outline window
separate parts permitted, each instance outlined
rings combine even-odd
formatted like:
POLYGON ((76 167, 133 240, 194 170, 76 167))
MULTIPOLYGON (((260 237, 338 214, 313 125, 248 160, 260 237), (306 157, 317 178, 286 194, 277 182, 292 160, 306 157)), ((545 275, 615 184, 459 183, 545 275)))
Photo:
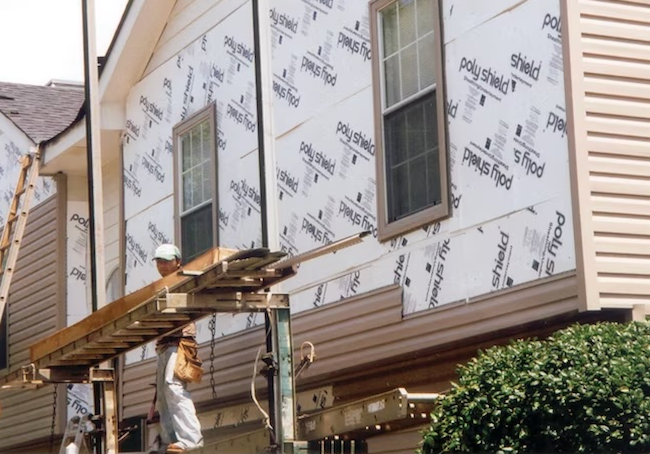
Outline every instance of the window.
POLYGON ((216 177, 217 173, 215 107, 212 103, 174 127, 173 136, 175 167, 175 178, 176 238, 180 240, 179 244, 185 263, 218 244, 217 205, 216 177))
POLYGON ((379 239, 383 241, 430 223, 449 215, 446 156, 444 92, 442 88, 442 53, 439 0, 375 0, 370 5, 375 111, 375 136, 377 147, 377 190, 379 239))

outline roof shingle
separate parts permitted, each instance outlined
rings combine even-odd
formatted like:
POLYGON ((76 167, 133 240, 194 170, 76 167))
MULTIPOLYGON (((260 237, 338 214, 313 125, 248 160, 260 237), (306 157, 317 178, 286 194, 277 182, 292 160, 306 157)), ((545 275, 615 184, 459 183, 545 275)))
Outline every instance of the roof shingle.
POLYGON ((36 143, 50 139, 66 129, 76 118, 83 103, 85 94, 82 85, 68 85, 64 87, 40 86, 0 82, 0 111, 11 120, 36 143))

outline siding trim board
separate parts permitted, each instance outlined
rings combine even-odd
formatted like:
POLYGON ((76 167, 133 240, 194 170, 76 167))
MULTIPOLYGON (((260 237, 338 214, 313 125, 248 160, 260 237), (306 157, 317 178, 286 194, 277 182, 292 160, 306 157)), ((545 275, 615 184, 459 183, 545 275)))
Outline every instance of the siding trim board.
POLYGON ((595 283, 596 273, 594 264, 595 254, 595 247, 593 239, 593 227, 588 205, 590 196, 588 168, 588 157, 579 151, 586 149, 587 138, 584 115, 585 107, 582 87, 584 70, 582 66, 582 55, 579 26, 580 16, 576 0, 560 1, 563 29, 563 52, 567 116, 570 120, 571 127, 568 135, 569 159, 575 244, 576 250, 576 270, 578 278, 578 298, 581 311, 599 309, 599 301, 595 283))
POLYGON ((650 221, 650 147, 650 87, 647 81, 650 77, 650 4, 646 1, 581 0, 562 2, 564 41, 565 75, 568 95, 568 116, 573 126, 569 139, 572 165, 571 170, 577 244, 578 272, 583 275, 587 309, 614 307, 634 308, 641 305, 650 314, 650 234, 648 228, 650 221))

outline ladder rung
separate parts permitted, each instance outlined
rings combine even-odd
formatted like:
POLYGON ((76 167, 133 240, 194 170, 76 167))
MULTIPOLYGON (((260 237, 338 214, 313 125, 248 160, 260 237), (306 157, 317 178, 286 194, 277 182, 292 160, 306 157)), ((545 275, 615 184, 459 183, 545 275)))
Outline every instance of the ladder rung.
POLYGON ((6 222, 7 225, 9 225, 16 221, 18 219, 19 215, 16 215, 9 217, 6 222))
POLYGON ((17 198, 21 196, 26 192, 27 188, 27 186, 26 186, 21 189, 15 192, 17 193, 14 194, 14 198, 17 198))

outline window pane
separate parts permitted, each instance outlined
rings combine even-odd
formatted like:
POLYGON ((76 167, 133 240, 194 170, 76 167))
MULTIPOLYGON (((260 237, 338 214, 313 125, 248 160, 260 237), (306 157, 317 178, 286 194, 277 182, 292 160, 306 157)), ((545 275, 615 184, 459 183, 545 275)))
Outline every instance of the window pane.
POLYGON ((418 41, 418 54, 420 78, 420 89, 424 89, 432 85, 436 82, 435 69, 435 49, 434 34, 432 33, 418 41))
POLYGON ((189 134, 184 134, 186 135, 181 136, 181 145, 182 167, 182 171, 185 171, 191 167, 190 160, 190 151, 191 151, 189 134))
POLYGON ((441 203, 442 198, 441 195, 441 188, 439 158, 439 151, 437 148, 435 151, 427 155, 428 188, 427 189, 428 193, 427 204, 433 206, 441 203))
POLYGON ((403 49, 400 53, 402 88, 402 99, 407 98, 412 95, 416 94, 419 90, 417 53, 417 47, 415 44, 403 49))
POLYGON ((425 144, 425 105, 420 104, 405 110, 406 124, 407 129, 405 134, 408 138, 408 152, 409 158, 415 158, 421 155, 426 151, 425 144))
POLYGON ((384 61, 384 75, 386 107, 389 107, 395 104, 401 100, 400 91, 400 77, 399 58, 399 54, 396 55, 384 61))
POLYGON ((206 201, 212 199, 212 181, 211 177, 212 171, 209 165, 202 166, 202 198, 201 196, 202 201, 206 201))
POLYGON ((416 40, 416 15, 415 0, 399 0, 399 20, 400 42, 400 47, 403 48, 416 40))
POLYGON ((431 94, 427 95, 428 99, 424 102, 425 122, 425 147, 428 149, 438 148, 438 120, 436 107, 437 101, 436 91, 433 91, 431 94))
POLYGON ((184 261, 188 262, 200 254, 210 249, 212 245, 213 228, 212 223, 212 204, 209 204, 191 213, 181 217, 181 242, 184 261))
POLYGON ((192 195, 192 180, 187 175, 192 171, 189 171, 182 174, 183 198, 182 210, 185 211, 195 206, 192 195))
POLYGON ((406 116, 402 114, 396 115, 389 115, 385 117, 386 146, 387 150, 390 150, 390 153, 386 153, 386 162, 389 167, 393 167, 402 163, 408 158, 408 149, 406 120, 406 116))
POLYGON ((399 50, 397 17, 397 4, 393 3, 392 5, 384 10, 380 13, 383 36, 383 57, 389 56, 399 50))
POLYGON ((388 202, 388 223, 440 203, 441 195, 438 155, 436 104, 436 92, 432 91, 407 105, 384 116, 386 179, 388 202))
POLYGON ((420 38, 434 29, 434 0, 417 0, 417 24, 418 38, 420 38))
POLYGON ((409 188, 408 165, 404 164, 394 168, 388 173, 389 177, 387 183, 390 189, 389 193, 391 196, 389 197, 388 206, 389 222, 399 219, 405 215, 410 213, 409 194, 409 188))
POLYGON ((409 161, 409 189, 411 205, 412 209, 417 209, 428 206, 428 200, 427 177, 428 173, 426 156, 423 155, 409 161))
POLYGON ((210 157, 211 148, 210 145, 210 126, 208 122, 203 122, 201 125, 201 162, 209 161, 210 157))

